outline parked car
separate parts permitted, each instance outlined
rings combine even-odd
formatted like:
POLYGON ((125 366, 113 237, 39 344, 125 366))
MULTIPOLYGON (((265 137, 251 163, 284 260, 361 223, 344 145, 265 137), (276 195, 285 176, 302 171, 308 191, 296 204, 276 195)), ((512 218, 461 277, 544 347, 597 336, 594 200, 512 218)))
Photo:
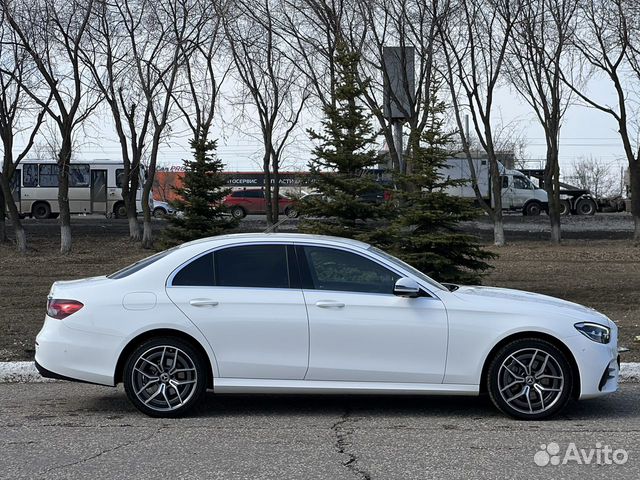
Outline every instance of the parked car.
POLYGON ((168 215, 174 215, 176 212, 174 208, 167 202, 154 199, 153 198, 152 213, 155 218, 163 218, 168 215))
MULTIPOLYGON (((223 202, 228 207, 232 216, 239 219, 243 218, 247 215, 262 214, 266 214, 266 201, 263 189, 244 189, 234 191, 226 197, 223 202)), ((281 195, 279 197, 279 213, 284 214, 292 219, 298 217, 298 212, 294 205, 294 200, 281 195)))
POLYGON ((615 392, 618 386, 617 326, 610 319, 590 308, 547 296, 508 289, 472 286, 444 286, 396 258, 376 248, 354 240, 298 234, 234 234, 198 240, 157 254, 107 276, 54 283, 49 294, 45 324, 36 339, 35 365, 43 376, 114 386, 122 382, 129 400, 141 411, 151 416, 177 416, 189 411, 210 388, 215 393, 300 393, 477 395, 486 391, 498 409, 521 419, 540 419, 559 413, 571 398, 587 399, 615 392))

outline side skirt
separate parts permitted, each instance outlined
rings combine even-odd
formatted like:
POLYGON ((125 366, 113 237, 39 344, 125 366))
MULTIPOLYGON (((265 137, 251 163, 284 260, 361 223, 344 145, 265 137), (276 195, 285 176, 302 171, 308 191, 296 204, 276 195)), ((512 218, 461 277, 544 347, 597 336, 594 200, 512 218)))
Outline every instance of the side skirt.
POLYGON ((308 394, 390 394, 429 395, 458 395, 473 396, 479 394, 479 385, 441 384, 401 383, 330 381, 292 380, 253 379, 235 378, 215 378, 213 392, 223 393, 308 394))

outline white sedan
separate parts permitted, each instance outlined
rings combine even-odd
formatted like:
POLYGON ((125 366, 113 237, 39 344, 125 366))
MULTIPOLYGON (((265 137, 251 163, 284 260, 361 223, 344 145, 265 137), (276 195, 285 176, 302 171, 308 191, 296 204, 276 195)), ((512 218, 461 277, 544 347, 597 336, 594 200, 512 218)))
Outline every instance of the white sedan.
POLYGON ((618 385, 617 325, 593 309, 539 294, 488 287, 442 285, 394 257, 364 243, 347 239, 296 234, 239 234, 199 240, 159 253, 108 276, 53 283, 44 325, 36 340, 36 365, 43 376, 114 386, 123 381, 127 396, 140 411, 153 416, 175 416, 186 413, 210 390, 221 393, 305 393, 474 395, 487 392, 499 410, 521 419, 540 419, 558 413, 571 398, 588 399, 617 391, 618 385))

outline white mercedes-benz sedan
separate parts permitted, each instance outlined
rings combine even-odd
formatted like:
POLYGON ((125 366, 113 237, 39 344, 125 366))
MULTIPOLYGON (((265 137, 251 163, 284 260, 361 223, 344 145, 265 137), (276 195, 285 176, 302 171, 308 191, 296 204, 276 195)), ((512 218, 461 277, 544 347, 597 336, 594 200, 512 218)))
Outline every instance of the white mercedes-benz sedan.
POLYGON ((44 325, 36 340, 36 365, 43 376, 114 386, 123 381, 127 396, 138 409, 151 416, 178 416, 188 411, 210 390, 220 393, 303 393, 477 395, 486 392, 500 411, 521 419, 540 419, 558 413, 571 398, 586 399, 614 392, 618 386, 617 327, 610 319, 592 309, 547 296, 507 289, 472 286, 441 285, 402 261, 362 242, 339 238, 293 234, 240 234, 207 238, 164 251, 108 276, 54 283, 50 292, 44 325))

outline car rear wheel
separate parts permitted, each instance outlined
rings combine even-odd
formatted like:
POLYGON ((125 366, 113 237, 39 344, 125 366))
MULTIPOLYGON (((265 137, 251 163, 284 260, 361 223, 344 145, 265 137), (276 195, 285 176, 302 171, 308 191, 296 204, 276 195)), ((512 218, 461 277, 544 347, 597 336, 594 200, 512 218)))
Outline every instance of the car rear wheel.
POLYGON ((285 215, 289 218, 297 218, 298 216, 298 212, 296 208, 292 207, 287 207, 285 210, 285 215))
POLYGON ((49 204, 45 202, 39 202, 34 205, 32 209, 32 216, 37 219, 47 219, 51 217, 51 208, 49 204))
POLYGON ((237 219, 241 219, 245 217, 246 213, 243 208, 238 206, 235 206, 231 208, 230 212, 233 218, 237 219))
POLYGON ((565 407, 571 396, 573 381, 573 373, 571 367, 564 354, 552 344, 546 341, 532 338, 513 341, 502 348, 493 359, 488 370, 487 387, 491 399, 498 409, 512 417, 528 420, 538 420, 555 415, 565 407))
POLYGON ((206 391, 207 375, 204 360, 198 352, 189 344, 181 340, 172 338, 156 338, 143 343, 131 353, 126 362, 123 378, 126 394, 135 407, 147 415, 158 417, 174 417, 184 415, 196 405, 203 398, 206 391))

